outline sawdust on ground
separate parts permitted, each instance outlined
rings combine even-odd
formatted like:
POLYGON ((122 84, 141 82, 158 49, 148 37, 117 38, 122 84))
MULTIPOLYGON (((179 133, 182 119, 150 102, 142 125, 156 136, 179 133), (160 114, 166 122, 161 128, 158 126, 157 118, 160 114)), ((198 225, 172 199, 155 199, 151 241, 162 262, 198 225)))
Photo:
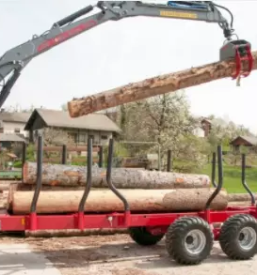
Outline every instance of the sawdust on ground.
MULTIPOLYGON (((102 236, 71 237, 59 238, 36 238, 32 237, 26 238, 2 237, 1 242, 4 243, 28 243, 34 252, 44 253, 47 258, 53 263, 55 267, 59 269, 63 275, 110 275, 158 275, 158 274, 131 267, 127 267, 119 268, 115 267, 115 262, 130 260, 135 257, 139 256, 135 249, 136 244, 133 242, 127 234, 116 234, 118 235, 102 236), (91 266, 95 263, 94 267, 91 266)), ((149 255, 145 255, 146 258, 149 255)))

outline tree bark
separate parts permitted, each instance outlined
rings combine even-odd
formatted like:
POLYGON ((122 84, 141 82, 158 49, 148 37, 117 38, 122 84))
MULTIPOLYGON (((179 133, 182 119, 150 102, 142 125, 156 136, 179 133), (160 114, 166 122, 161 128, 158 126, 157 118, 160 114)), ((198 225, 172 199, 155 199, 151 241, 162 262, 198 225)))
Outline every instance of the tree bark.
MULTIPOLYGON (((244 202, 249 201, 250 203, 251 199, 251 196, 247 192, 245 193, 232 193, 228 195, 228 198, 229 202, 244 202)), ((255 193, 253 193, 254 196, 257 202, 257 194, 255 193)))
MULTIPOLYGON (((205 175, 186 174, 166 172, 141 170, 142 169, 112 168, 112 183, 118 188, 126 188, 131 189, 135 188, 148 189, 158 189, 181 188, 205 188, 210 186, 210 180, 209 176, 205 175)), ((87 176, 87 167, 73 166, 58 164, 43 164, 42 169, 42 185, 59 186, 82 186, 86 184, 87 176)), ((99 188, 108 187, 105 177, 106 177, 106 169, 104 168, 92 167, 92 187, 99 188)), ((36 184, 36 173, 37 167, 36 163, 26 162, 23 168, 23 182, 27 184, 36 184)))
POLYGON ((21 181, 11 180, 7 180, 5 181, 1 181, 0 184, 0 191, 4 191, 9 190, 10 185, 14 183, 15 184, 21 183, 21 181))
MULTIPOLYGON (((161 212, 186 211, 198 211, 203 210, 208 199, 213 192, 214 189, 210 188, 211 189, 195 189, 157 190, 129 189, 121 190, 122 195, 126 198, 130 206, 130 210, 133 212, 144 212, 148 213, 161 212)), ((83 193, 81 190, 75 191, 49 191, 41 191, 37 205, 37 213, 42 214, 70 213, 78 211, 78 207, 83 193)), ((84 208, 85 212, 96 213, 104 213, 120 211, 124 211, 124 206, 120 199, 110 190, 99 189, 97 190, 91 190, 84 208)), ((11 197, 8 205, 12 208, 7 210, 11 211, 14 214, 27 214, 29 213, 34 191, 15 191, 10 193, 11 197)), ((222 190, 210 206, 214 210, 221 210, 226 208, 228 204, 228 198, 226 190, 222 190)))
MULTIPOLYGON (((120 87, 93 95, 78 99, 74 99, 68 103, 68 110, 71 117, 75 118, 102 110, 128 103, 141 100, 163 94, 198 85, 232 76, 235 71, 235 60, 218 62, 178 72, 155 77, 139 82, 120 87)), ((252 52, 254 60, 253 70, 257 70, 257 51, 252 52)), ((248 62, 243 60, 243 70, 248 70, 248 62)))

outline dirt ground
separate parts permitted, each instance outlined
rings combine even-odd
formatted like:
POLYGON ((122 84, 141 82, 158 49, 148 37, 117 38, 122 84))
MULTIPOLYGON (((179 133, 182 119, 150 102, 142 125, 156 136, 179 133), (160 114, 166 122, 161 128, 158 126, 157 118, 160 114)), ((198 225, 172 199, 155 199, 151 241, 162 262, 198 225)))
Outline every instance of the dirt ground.
POLYGON ((227 275, 232 274, 237 275, 246 275, 256 274, 257 266, 257 258, 247 261, 231 261, 223 254, 218 244, 216 244, 209 259, 197 266, 180 266, 170 260, 166 251, 164 241, 153 247, 141 247, 131 241, 130 237, 125 234, 118 234, 120 235, 104 236, 71 237, 61 238, 28 238, 24 239, 5 237, 1 238, 1 243, 27 243, 33 251, 45 254, 49 261, 53 263, 55 267, 59 269, 62 275, 179 275, 184 274, 191 275, 195 274, 200 275, 206 275, 207 272, 212 275, 227 275))

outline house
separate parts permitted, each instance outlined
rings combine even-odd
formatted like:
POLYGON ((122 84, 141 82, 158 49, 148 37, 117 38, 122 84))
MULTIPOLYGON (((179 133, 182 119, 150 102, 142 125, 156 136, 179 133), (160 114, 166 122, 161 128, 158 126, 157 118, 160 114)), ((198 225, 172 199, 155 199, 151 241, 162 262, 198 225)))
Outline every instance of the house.
POLYGON ((4 149, 8 150, 13 149, 13 145, 19 146, 19 148, 21 148, 20 145, 25 142, 26 144, 27 142, 27 140, 21 136, 17 135, 19 134, 15 134, 9 133, 11 134, 5 133, 0 133, 0 151, 2 151, 4 149))
POLYGON ((257 146, 257 137, 249 136, 239 136, 237 137, 233 140, 230 142, 230 144, 235 150, 237 150, 242 146, 249 148, 253 148, 253 147, 257 146))
POLYGON ((212 122, 210 120, 206 119, 202 119, 201 122, 201 128, 203 129, 204 133, 204 137, 208 137, 211 131, 212 127, 212 122))
POLYGON ((204 138, 205 136, 205 132, 201 127, 197 127, 193 129, 193 134, 197 137, 204 138))
POLYGON ((24 128, 24 130, 29 132, 30 141, 34 143, 37 133, 43 132, 44 129, 48 128, 61 130, 67 132, 72 139, 72 143, 78 144, 86 144, 89 135, 93 138, 93 145, 104 145, 108 143, 109 139, 120 133, 121 129, 110 119, 106 115, 97 113, 91 114, 84 116, 76 118, 71 118, 68 112, 59 110, 39 109, 35 109, 28 120, 24 128))
POLYGON ((18 149, 22 143, 27 142, 28 134, 28 132, 24 130, 24 127, 30 115, 30 113, 16 112, 6 112, 3 110, 1 110, 0 115, 0 149, 1 151, 5 149, 9 150, 14 148, 14 144, 18 149))
POLYGON ((11 134, 17 134, 22 137, 22 136, 26 138, 28 137, 28 132, 24 130, 24 128, 31 114, 32 113, 20 112, 5 112, 3 109, 0 113, 0 133, 11 134))

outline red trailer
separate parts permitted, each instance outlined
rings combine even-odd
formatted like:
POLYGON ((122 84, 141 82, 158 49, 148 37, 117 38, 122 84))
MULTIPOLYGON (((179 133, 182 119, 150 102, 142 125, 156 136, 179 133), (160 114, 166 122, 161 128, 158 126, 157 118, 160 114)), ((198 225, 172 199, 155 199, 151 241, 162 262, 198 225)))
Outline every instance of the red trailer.
POLYGON ((0 215, 0 231, 5 232, 47 230, 80 229, 78 230, 104 228, 109 229, 128 228, 131 238, 140 245, 144 246, 155 245, 165 237, 166 241, 166 248, 169 255, 176 261, 181 264, 199 264, 209 256, 215 241, 219 241, 221 247, 225 254, 230 258, 238 260, 242 260, 249 259, 254 256, 257 250, 257 213, 255 203, 255 199, 248 187, 245 181, 245 155, 242 155, 242 183, 251 197, 252 206, 246 207, 240 207, 228 208, 223 211, 210 211, 210 204, 220 191, 223 185, 222 156, 222 150, 220 145, 218 148, 218 184, 215 183, 216 153, 213 154, 213 163, 212 184, 216 187, 215 191, 206 203, 205 210, 200 212, 174 213, 156 213, 152 214, 146 213, 135 214, 130 212, 130 208, 127 201, 113 185, 111 179, 111 175, 113 148, 113 140, 111 139, 109 144, 108 163, 106 179, 109 187, 122 201, 124 205, 124 213, 90 214, 84 214, 84 207, 91 188, 92 178, 92 140, 88 139, 87 176, 87 184, 80 202, 78 212, 72 214, 54 215, 37 215, 37 203, 42 184, 43 140, 41 136, 38 139, 37 166, 37 183, 33 198, 29 215, 16 215, 8 214, 0 215), (215 224, 221 224, 219 227, 213 226, 215 224))

